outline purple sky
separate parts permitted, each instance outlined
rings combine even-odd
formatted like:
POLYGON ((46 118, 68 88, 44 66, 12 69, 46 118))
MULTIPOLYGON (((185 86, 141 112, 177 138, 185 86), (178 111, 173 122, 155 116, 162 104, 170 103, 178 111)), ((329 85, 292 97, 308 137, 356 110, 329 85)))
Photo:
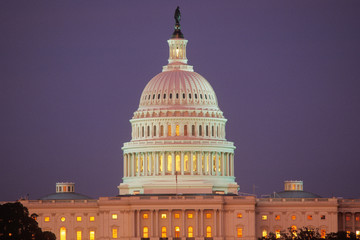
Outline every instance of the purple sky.
POLYGON ((360 198, 360 1, 306 0, 302 1, 216 1, 63 1, 0 1, 0 200, 15 200, 29 193, 32 200, 54 192, 56 181, 74 181, 78 192, 94 197, 117 195, 122 176, 122 144, 130 140, 130 118, 138 106, 141 93, 147 82, 167 64, 168 52, 167 42, 173 31, 175 7, 180 4, 182 32, 189 41, 187 51, 189 63, 210 82, 216 92, 220 107, 227 119, 227 139, 234 142, 237 147, 235 154, 236 176, 242 192, 252 193, 255 184, 257 196, 283 190, 283 180, 303 180, 305 190, 329 197, 360 198))

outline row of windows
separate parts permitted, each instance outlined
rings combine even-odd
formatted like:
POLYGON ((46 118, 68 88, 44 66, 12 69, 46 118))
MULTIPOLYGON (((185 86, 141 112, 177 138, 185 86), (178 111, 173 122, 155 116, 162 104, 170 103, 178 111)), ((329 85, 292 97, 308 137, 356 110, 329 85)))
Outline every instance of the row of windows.
MULTIPOLYGON (((345 218, 346 221, 351 221, 351 215, 346 215, 345 218)), ((355 216, 355 221, 360 222, 360 216, 355 216)))
MULTIPOLYGON (((212 214, 210 213, 206 213, 205 216, 207 219, 211 219, 212 218, 212 214)), ((145 213, 142 215, 143 219, 147 219, 149 218, 149 214, 147 213, 145 213)), ((167 219, 167 215, 166 213, 162 213, 161 215, 161 219, 167 219)), ((175 213, 174 216, 175 219, 180 219, 180 215, 179 213, 175 213)), ((187 216, 188 219, 192 219, 193 217, 193 213, 188 213, 187 216)))
MULTIPOLYGON (((261 219, 265 221, 268 220, 268 215, 263 215, 262 214, 261 219)), ((274 219, 278 221, 279 220, 281 219, 281 216, 279 215, 275 215, 274 219)), ((307 219, 310 220, 314 219, 313 218, 313 215, 307 215, 307 219)), ((321 220, 325 220, 326 218, 326 216, 325 215, 321 215, 320 218, 321 220)), ((292 215, 291 218, 291 220, 296 220, 296 215, 292 215)))
POLYGON ((56 189, 57 192, 74 192, 74 186, 57 186, 56 189))
MULTIPOLYGON (((216 99, 209 94, 201 94, 200 92, 199 96, 197 93, 191 94, 190 92, 188 95, 188 99, 192 99, 192 95, 194 98, 194 99, 198 99, 198 95, 200 99, 206 99, 204 100, 210 99, 208 100, 216 99)), ((179 94, 180 93, 175 93, 174 95, 171 93, 167 95, 165 92, 163 95, 163 99, 165 99, 168 97, 169 99, 173 99, 173 97, 176 99, 180 99, 182 96, 182 99, 186 99, 186 95, 185 93, 179 94)), ((161 98, 161 94, 150 94, 144 96, 144 100, 155 100, 156 97, 159 101, 161 98)))
MULTIPOLYGON (((187 237, 189 238, 193 238, 194 236, 194 229, 192 226, 188 226, 190 227, 187 227, 187 237)), ((145 238, 149 238, 149 227, 145 226, 142 231, 142 237, 145 238)), ((175 238, 179 238, 180 236, 181 230, 179 226, 175 226, 174 229, 174 236, 175 238)), ((163 226, 162 228, 161 226, 161 238, 166 238, 168 237, 167 232, 167 227, 163 226)), ((212 227, 210 226, 206 226, 206 237, 212 237, 212 227)), ((241 231, 241 235, 242 237, 242 233, 241 231)), ((114 234, 113 237, 114 239, 114 234)))
MULTIPOLYGON (((172 125, 167 125, 167 133, 164 132, 164 125, 160 125, 160 130, 161 131, 157 132, 157 127, 155 124, 152 128, 149 126, 146 127, 142 125, 140 130, 140 126, 137 126, 135 136, 137 136, 137 138, 144 137, 152 137, 157 137, 157 135, 161 137, 168 136, 197 136, 195 135, 202 137, 224 137, 224 134, 219 131, 222 129, 217 126, 211 125, 213 126, 205 125, 204 127, 201 125, 198 126, 198 132, 196 133, 195 125, 191 125, 191 132, 188 131, 190 127, 190 125, 186 125, 182 126, 182 133, 180 133, 180 125, 175 125, 175 128, 173 133, 172 125)), ((224 132, 224 129, 221 130, 224 132)))
MULTIPOLYGON (((51 219, 50 216, 45 216, 44 219, 45 222, 50 222, 51 219)), ((77 222, 82 222, 83 218, 81 216, 77 216, 76 219, 77 222)), ((94 216, 90 216, 89 219, 90 222, 94 222, 95 221, 95 217, 94 216)), ((61 217, 60 220, 61 222, 65 222, 66 220, 66 218, 65 217, 61 217)))
MULTIPOLYGON (((66 240, 67 238, 67 231, 65 227, 61 227, 60 230, 60 240, 66 240)), ((76 240, 81 240, 86 238, 83 238, 83 231, 79 231, 81 230, 77 231, 76 232, 76 240)), ((91 240, 95 240, 95 231, 91 230, 90 232, 89 230, 89 237, 87 239, 91 240)), ((117 236, 116 237, 117 239, 117 236)))

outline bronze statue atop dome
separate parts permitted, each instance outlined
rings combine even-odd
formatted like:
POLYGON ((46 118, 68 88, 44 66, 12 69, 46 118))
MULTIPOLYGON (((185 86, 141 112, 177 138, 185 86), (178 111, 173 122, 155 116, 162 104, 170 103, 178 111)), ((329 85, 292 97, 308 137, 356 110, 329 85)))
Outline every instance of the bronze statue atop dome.
POLYGON ((181 16, 181 15, 180 11, 179 6, 178 6, 175 11, 174 17, 176 22, 176 24, 180 24, 181 16))
POLYGON ((182 34, 180 25, 181 15, 179 6, 178 6, 175 11, 174 16, 175 21, 175 25, 174 27, 175 29, 174 33, 173 33, 171 38, 184 38, 183 34, 182 34))

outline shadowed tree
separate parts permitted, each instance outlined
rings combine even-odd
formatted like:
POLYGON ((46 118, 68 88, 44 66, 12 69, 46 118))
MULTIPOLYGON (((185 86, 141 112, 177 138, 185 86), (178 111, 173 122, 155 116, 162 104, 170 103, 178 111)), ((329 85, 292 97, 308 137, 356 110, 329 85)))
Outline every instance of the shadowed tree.
POLYGON ((45 235, 38 226, 36 219, 37 215, 33 214, 30 216, 27 208, 23 206, 19 201, 14 203, 7 203, 0 205, 0 239, 5 240, 45 240, 54 240, 56 239, 55 235, 47 232, 45 235))

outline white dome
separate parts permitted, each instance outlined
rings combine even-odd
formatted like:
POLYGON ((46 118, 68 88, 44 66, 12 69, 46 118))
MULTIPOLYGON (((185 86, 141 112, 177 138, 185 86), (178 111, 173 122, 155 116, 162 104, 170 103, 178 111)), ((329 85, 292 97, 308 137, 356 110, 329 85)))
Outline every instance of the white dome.
POLYGON ((198 73, 191 71, 175 70, 161 72, 150 80, 143 91, 140 100, 139 110, 162 109, 185 109, 192 108, 196 109, 219 110, 215 93, 208 81, 198 73))

